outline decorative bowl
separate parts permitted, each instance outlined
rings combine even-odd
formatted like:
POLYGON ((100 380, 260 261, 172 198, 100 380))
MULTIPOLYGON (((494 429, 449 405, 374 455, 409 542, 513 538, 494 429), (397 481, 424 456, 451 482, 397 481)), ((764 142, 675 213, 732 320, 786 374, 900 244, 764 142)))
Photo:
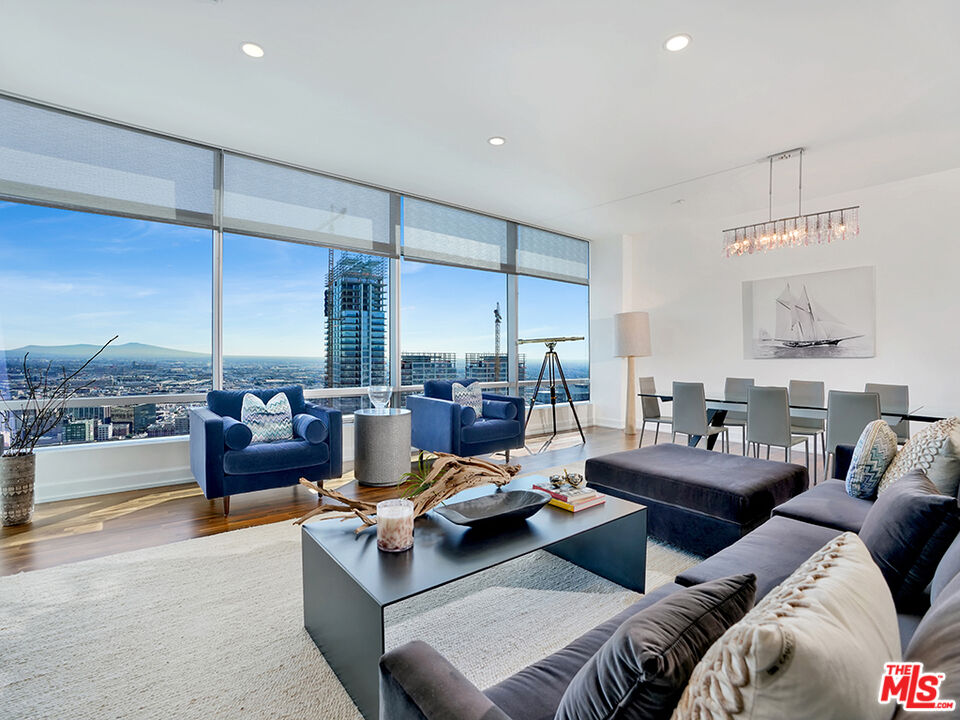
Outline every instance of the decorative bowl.
POLYGON ((392 386, 375 385, 368 387, 368 396, 371 402, 376 409, 384 409, 390 401, 393 390, 392 386))
POLYGON ((435 507, 436 512, 454 524, 473 527, 487 526, 521 521, 533 515, 549 502, 550 496, 542 492, 531 490, 516 490, 512 491, 501 491, 485 496, 461 502, 435 507))

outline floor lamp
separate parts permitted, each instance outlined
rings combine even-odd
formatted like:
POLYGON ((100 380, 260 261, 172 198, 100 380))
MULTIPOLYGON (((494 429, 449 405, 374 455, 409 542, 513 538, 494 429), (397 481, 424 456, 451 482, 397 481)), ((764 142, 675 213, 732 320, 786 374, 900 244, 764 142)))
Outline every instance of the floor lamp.
POLYGON ((635 435, 637 431, 637 392, 636 387, 637 379, 635 358, 651 356, 649 316, 646 311, 621 312, 615 316, 615 356, 627 358, 626 408, 625 425, 625 433, 635 435))

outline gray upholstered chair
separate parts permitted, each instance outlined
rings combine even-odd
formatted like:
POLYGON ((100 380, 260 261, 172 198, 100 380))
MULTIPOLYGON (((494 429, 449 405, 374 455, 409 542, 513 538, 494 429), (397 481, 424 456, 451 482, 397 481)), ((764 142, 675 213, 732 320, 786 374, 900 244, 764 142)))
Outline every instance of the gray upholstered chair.
POLYGON ((728 428, 708 425, 707 420, 704 388, 702 383, 673 382, 673 425, 672 439, 675 443, 677 433, 708 438, 715 435, 721 435, 721 449, 725 447, 725 451, 729 453, 729 435, 728 428))
MULTIPOLYGON (((640 438, 640 446, 642 446, 646 423, 655 423, 655 435, 654 444, 657 444, 660 426, 665 425, 672 426, 673 422, 672 417, 662 415, 659 398, 655 397, 641 397, 642 424, 640 438)), ((655 381, 653 377, 639 377, 640 394, 647 395, 656 393, 655 381)))
MULTIPOLYGON (((738 378, 726 377, 724 391, 724 400, 747 403, 749 389, 755 385, 755 378, 738 378)), ((733 410, 728 410, 723 424, 728 427, 739 427, 741 431, 741 437, 743 444, 743 455, 747 454, 746 426, 747 422, 747 411, 733 410)))
MULTIPOLYGON (((817 445, 818 435, 825 461, 827 455, 826 450, 825 419, 802 417, 791 415, 791 433, 795 435, 805 435, 811 437, 813 448, 813 478, 815 484, 817 469, 817 445)), ((821 381, 789 380, 789 401, 791 405, 811 407, 824 407, 825 399, 825 384, 821 381)))
POLYGON ((825 459, 825 477, 830 478, 830 460, 835 455, 837 444, 855 445, 867 424, 881 418, 879 394, 875 393, 862 393, 830 390, 828 394, 827 408, 826 437, 827 455, 825 459))
MULTIPOLYGON (((865 387, 865 392, 878 393, 880 400, 881 412, 902 413, 909 413, 909 390, 907 385, 898 385, 867 383, 865 387)), ((910 438, 909 420, 903 420, 891 426, 898 438, 898 444, 905 444, 910 438)))
POLYGON ((755 456, 759 457, 761 444, 766 446, 766 456, 769 460, 771 446, 784 449, 786 461, 791 462, 792 448, 802 443, 805 451, 805 463, 809 474, 810 468, 809 437, 804 435, 794 435, 791 431, 791 424, 787 387, 751 387, 748 392, 748 405, 745 438, 747 445, 755 447, 755 456))

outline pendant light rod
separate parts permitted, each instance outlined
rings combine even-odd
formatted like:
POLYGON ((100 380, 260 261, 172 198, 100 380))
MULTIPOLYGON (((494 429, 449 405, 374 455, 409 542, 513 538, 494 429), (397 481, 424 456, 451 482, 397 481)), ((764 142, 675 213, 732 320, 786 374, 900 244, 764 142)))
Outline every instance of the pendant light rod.
POLYGON ((799 148, 799 153, 798 194, 798 216, 802 216, 802 181, 803 159, 803 148, 799 148))

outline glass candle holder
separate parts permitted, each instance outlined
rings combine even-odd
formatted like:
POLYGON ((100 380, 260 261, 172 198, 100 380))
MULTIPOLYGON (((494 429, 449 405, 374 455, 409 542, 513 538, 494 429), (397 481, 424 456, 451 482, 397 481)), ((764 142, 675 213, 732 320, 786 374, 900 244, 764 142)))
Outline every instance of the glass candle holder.
POLYGON ((372 386, 368 387, 368 396, 371 402, 376 409, 381 410, 386 407, 390 401, 393 390, 392 386, 372 386))
POLYGON ((377 506, 377 545, 380 550, 388 552, 400 552, 410 549, 413 544, 414 520, 414 506, 410 500, 402 499, 392 499, 379 502, 377 506))

